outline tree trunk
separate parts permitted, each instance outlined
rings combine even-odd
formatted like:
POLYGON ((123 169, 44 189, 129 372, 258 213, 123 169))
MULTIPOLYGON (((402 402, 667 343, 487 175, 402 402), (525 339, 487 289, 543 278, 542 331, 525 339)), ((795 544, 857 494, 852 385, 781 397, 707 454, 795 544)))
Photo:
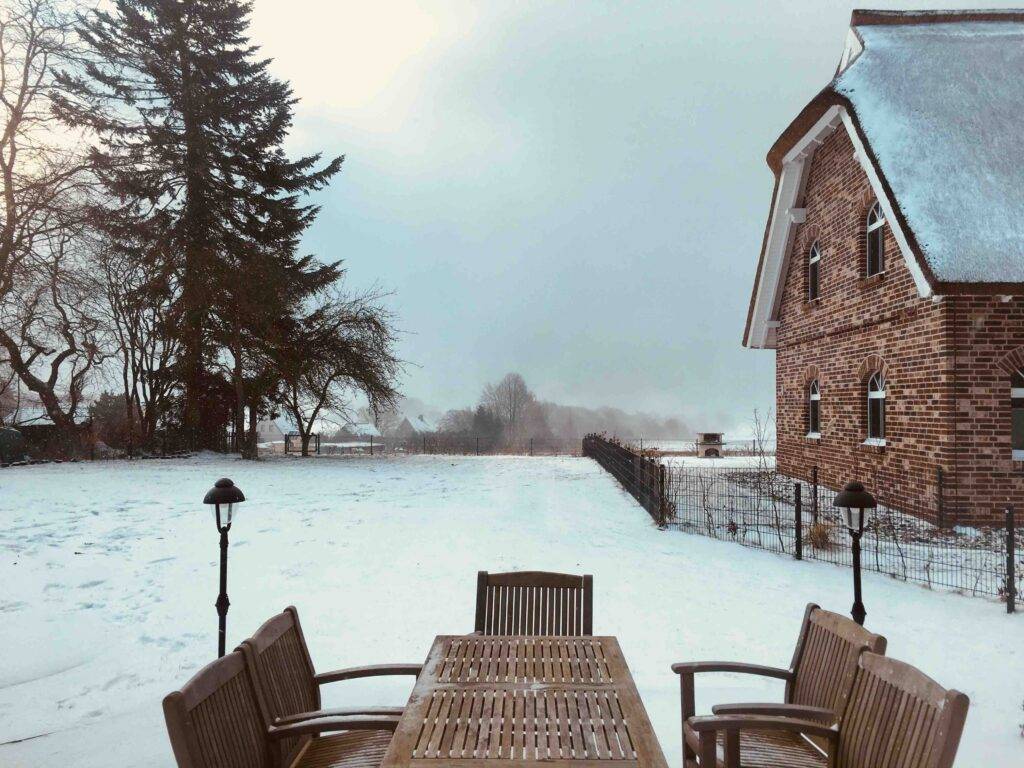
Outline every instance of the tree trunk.
POLYGON ((249 410, 249 426, 246 438, 245 452, 243 454, 243 458, 254 460, 258 459, 257 434, 258 416, 257 409, 250 403, 249 410))
POLYGON ((243 451, 243 446, 245 423, 244 409, 246 400, 245 384, 243 374, 240 335, 236 327, 234 335, 234 341, 232 353, 234 360, 232 373, 235 395, 235 410, 233 422, 233 450, 243 451))
POLYGON ((183 103, 182 116, 185 141, 185 196, 182 220, 184 236, 184 261, 181 285, 182 318, 181 341, 183 380, 183 423, 187 447, 193 450, 201 447, 201 425, 204 309, 200 289, 202 277, 202 266, 208 255, 205 251, 205 236, 200 214, 201 204, 201 155, 199 148, 200 137, 196 117, 193 112, 193 86, 190 56, 185 42, 186 36, 183 26, 179 23, 177 33, 180 41, 179 56, 181 70, 183 103))

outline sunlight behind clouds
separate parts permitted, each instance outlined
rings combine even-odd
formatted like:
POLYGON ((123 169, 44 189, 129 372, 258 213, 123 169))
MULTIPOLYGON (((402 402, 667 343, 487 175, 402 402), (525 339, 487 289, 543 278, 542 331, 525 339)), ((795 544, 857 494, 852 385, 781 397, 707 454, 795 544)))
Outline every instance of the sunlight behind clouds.
POLYGON ((475 17, 471 5, 457 10, 448 4, 385 1, 291 0, 260 0, 254 7, 252 37, 273 60, 274 73, 291 81, 296 94, 302 98, 302 110, 357 121, 360 127, 386 131, 395 130, 406 119, 424 74, 440 55, 472 27, 475 17))

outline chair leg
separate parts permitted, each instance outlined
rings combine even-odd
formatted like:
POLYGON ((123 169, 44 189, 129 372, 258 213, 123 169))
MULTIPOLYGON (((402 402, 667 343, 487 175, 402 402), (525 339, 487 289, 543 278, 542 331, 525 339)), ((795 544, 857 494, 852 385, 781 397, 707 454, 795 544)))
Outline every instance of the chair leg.
POLYGON ((696 755, 687 743, 685 737, 685 727, 687 720, 695 714, 694 675, 684 673, 680 675, 682 720, 683 744, 683 755, 684 761, 694 759, 696 755))
POLYGON ((724 741, 724 748, 725 768, 740 768, 740 735, 738 731, 731 730, 725 732, 724 741))
POLYGON ((700 734, 700 752, 699 763, 701 768, 717 768, 716 739, 716 731, 702 731, 700 734))

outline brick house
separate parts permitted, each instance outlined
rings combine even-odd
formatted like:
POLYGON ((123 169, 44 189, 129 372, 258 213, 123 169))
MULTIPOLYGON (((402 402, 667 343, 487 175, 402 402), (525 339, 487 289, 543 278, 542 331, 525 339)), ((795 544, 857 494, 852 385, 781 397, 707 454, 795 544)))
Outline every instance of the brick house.
POLYGON ((968 524, 998 523, 1008 503, 1024 509, 1024 122, 1024 12, 895 12, 855 11, 836 77, 793 120, 767 154, 776 183, 744 332, 745 347, 776 350, 777 462, 782 473, 807 479, 815 466, 821 483, 834 489, 851 478, 863 480, 882 502, 929 519, 968 524))

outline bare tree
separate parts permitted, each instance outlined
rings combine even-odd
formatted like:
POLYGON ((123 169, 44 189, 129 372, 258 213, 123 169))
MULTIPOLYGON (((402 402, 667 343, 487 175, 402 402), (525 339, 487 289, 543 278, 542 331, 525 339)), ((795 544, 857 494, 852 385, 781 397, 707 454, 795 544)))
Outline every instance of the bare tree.
MULTIPOLYGON (((141 422, 139 431, 143 444, 152 445, 155 440, 157 428, 168 411, 176 380, 172 369, 179 347, 177 335, 168 331, 173 311, 172 300, 173 290, 158 260, 145 258, 140 247, 131 251, 116 247, 109 242, 104 245, 97 261, 101 275, 107 324, 113 341, 114 353, 118 360, 129 438, 134 435, 136 418, 141 422)), ((129 444, 129 453, 135 447, 129 444)))
POLYGON ((379 303, 380 293, 372 292, 353 297, 346 296, 336 291, 306 315, 291 319, 270 358, 281 381, 281 404, 294 420, 300 435, 302 456, 308 455, 309 443, 319 418, 329 413, 340 415, 349 413, 353 394, 360 392, 368 398, 372 409, 384 409, 394 404, 398 394, 393 384, 401 366, 393 351, 394 339, 390 316, 379 303))
POLYGON ((102 330, 95 310, 96 282, 87 262, 91 251, 80 242, 86 197, 93 180, 79 137, 62 129, 51 110, 56 69, 72 67, 75 57, 71 20, 50 0, 14 0, 0 7, 0 171, 3 202, 0 217, 0 343, 8 366, 38 399, 55 425, 71 438, 86 380, 103 359, 101 350, 102 330))
POLYGON ((486 385, 481 398, 481 404, 501 420, 505 431, 506 442, 513 444, 522 436, 521 432, 527 409, 536 400, 521 375, 513 372, 506 375, 499 383, 486 385))

